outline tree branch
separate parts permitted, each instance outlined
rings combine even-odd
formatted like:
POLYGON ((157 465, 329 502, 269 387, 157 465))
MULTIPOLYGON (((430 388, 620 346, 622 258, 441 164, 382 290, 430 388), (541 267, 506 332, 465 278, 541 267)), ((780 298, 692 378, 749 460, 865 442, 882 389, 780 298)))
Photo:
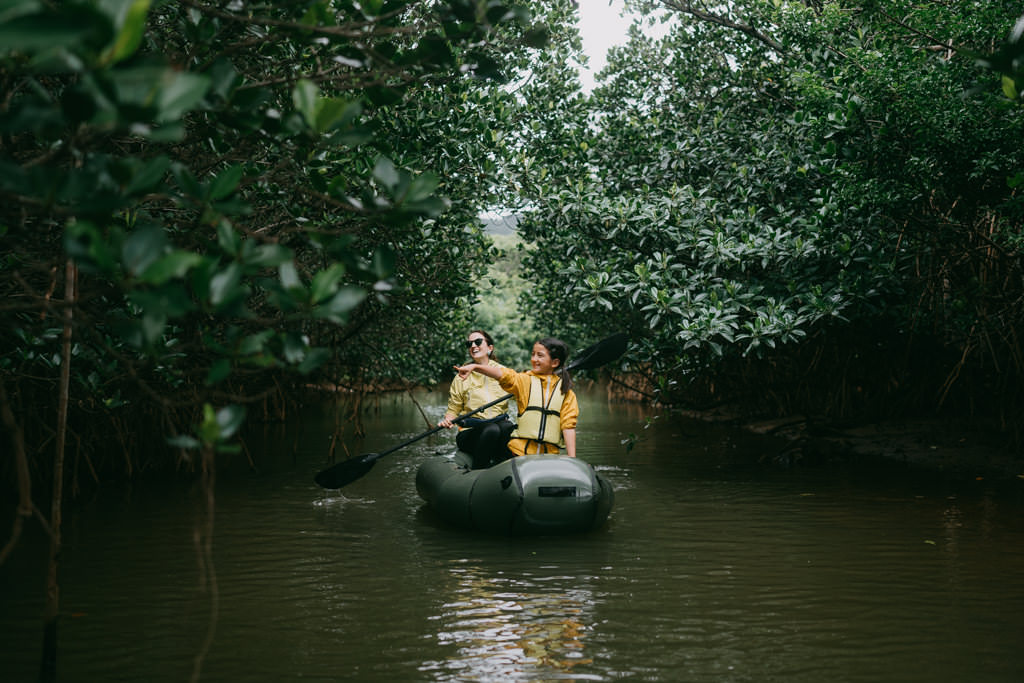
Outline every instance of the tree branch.
POLYGON ((19 540, 24 520, 33 515, 34 507, 31 496, 31 483, 28 462, 25 447, 23 430, 16 420, 8 398, 4 384, 0 380, 0 417, 10 433, 13 443, 13 455, 16 467, 19 496, 19 502, 10 537, 8 541, 0 551, 0 565, 2 565, 19 540))
POLYGON ((752 25, 735 22, 727 17, 694 6, 694 3, 687 0, 660 0, 665 7, 690 15, 702 21, 714 24, 735 30, 745 34, 766 45, 776 52, 781 53, 785 52, 783 45, 771 37, 759 31, 752 25))

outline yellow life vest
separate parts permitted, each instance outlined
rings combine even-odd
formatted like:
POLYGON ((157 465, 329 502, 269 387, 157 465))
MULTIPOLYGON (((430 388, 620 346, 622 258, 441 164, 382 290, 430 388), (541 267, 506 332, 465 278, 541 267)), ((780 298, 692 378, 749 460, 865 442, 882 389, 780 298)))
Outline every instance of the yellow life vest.
POLYGON ((545 405, 544 398, 543 384, 540 377, 533 375, 526 409, 518 417, 518 426, 510 437, 545 442, 554 444, 561 448, 566 447, 560 424, 560 410, 565 397, 561 391, 561 380, 557 378, 545 405))

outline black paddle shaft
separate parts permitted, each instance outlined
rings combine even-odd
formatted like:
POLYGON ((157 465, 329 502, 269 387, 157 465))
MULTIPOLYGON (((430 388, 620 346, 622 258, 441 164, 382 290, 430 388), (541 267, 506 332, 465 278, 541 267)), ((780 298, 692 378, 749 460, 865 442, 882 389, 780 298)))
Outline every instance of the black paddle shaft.
MULTIPOLYGON (((318 473, 313 480, 324 489, 338 489, 364 476, 372 467, 376 461, 400 449, 438 432, 447 427, 437 426, 395 446, 379 453, 369 453, 344 460, 318 473)), ((452 420, 456 424, 498 403, 512 398, 511 393, 498 398, 452 420)))
MULTIPOLYGON (((400 444, 379 453, 372 454, 372 460, 376 460, 418 441, 437 432, 448 428, 441 426, 437 426, 400 444)), ((512 394, 507 394, 479 407, 452 420, 453 423, 458 424, 470 417, 482 411, 499 403, 512 398, 512 394)), ((364 458, 369 456, 363 456, 364 458)))

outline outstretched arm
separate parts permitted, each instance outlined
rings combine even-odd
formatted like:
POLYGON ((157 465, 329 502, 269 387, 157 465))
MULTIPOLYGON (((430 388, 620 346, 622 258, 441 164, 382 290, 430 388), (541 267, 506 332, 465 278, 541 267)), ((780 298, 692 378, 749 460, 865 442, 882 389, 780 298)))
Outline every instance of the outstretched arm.
POLYGON ((472 372, 478 372, 494 379, 499 379, 502 375, 504 368, 500 366, 485 365, 476 363, 470 363, 463 366, 454 366, 458 372, 460 377, 465 378, 469 376, 472 372))

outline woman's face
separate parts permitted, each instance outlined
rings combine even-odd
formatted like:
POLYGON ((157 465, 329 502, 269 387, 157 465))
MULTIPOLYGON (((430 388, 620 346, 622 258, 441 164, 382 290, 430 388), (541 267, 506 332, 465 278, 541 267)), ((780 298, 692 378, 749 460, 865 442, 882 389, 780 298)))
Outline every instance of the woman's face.
POLYGON ((552 374, 560 364, 560 360, 552 358, 548 349, 540 343, 535 343, 531 355, 531 368, 535 374, 552 374))
POLYGON ((493 345, 488 345, 485 337, 480 332, 473 332, 468 335, 466 343, 468 352, 474 362, 486 364, 493 349, 493 345))

